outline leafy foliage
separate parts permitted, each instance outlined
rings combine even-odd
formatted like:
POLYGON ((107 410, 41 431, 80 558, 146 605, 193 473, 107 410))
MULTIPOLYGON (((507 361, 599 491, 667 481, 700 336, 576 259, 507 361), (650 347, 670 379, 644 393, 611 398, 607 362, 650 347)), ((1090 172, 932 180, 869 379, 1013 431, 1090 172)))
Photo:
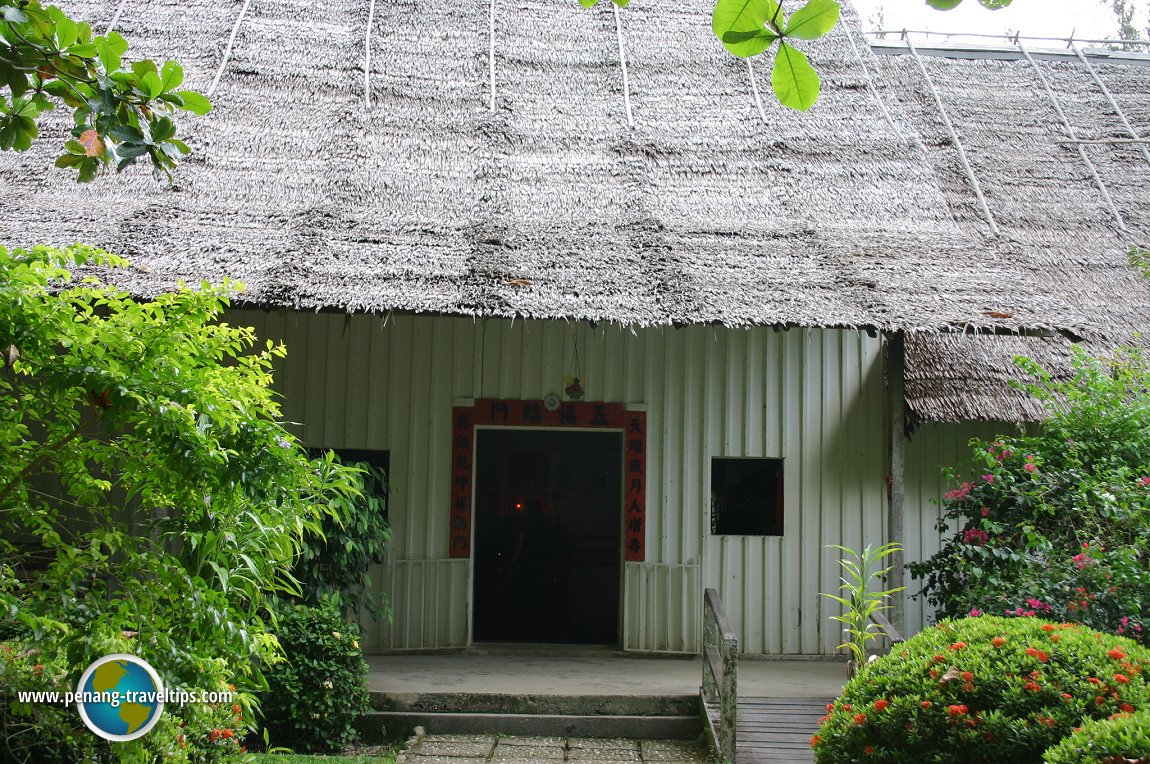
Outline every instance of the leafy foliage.
POLYGON ((76 169, 79 181, 91 181, 107 166, 119 171, 146 156, 158 173, 168 173, 190 149, 178 138, 172 116, 178 109, 205 115, 211 108, 209 101, 197 92, 181 88, 184 76, 182 67, 172 60, 159 65, 148 59, 125 65, 124 58, 130 45, 115 31, 94 38, 89 24, 74 21, 56 6, 42 6, 38 0, 0 0, 0 150, 27 151, 39 133, 38 118, 61 103, 73 111, 72 138, 56 161, 56 167, 76 169))
MULTIPOLYGON (((814 40, 828 34, 840 20, 840 4, 834 0, 810 0, 787 17, 781 0, 717 0, 712 17, 712 31, 728 51, 742 59, 766 53, 778 42, 772 69, 772 87, 778 102, 790 108, 806 112, 818 100, 822 81, 805 54, 794 45, 794 40, 814 40)), ((928 4, 940 10, 948 10, 960 4, 961 0, 928 0, 928 4)), ((994 9, 1008 6, 1012 0, 978 0, 985 7, 994 9)))
POLYGON ((779 102, 790 108, 807 111, 817 100, 821 86, 819 77, 804 53, 787 40, 814 40, 827 34, 838 22, 841 6, 834 0, 810 0, 788 17, 783 12, 782 4, 774 0, 717 0, 712 19, 712 31, 732 54, 745 58, 766 52, 778 41, 772 72, 772 87, 779 102))
MULTIPOLYGON (((945 11, 954 9, 961 4, 962 0, 926 0, 927 4, 937 10, 945 11)), ((1011 4, 1012 0, 977 0, 983 7, 992 10, 996 10, 1007 7, 1011 4)))
POLYGON ((17 764, 72 764, 76 762, 111 762, 110 745, 89 734, 74 710, 60 706, 19 702, 18 695, 22 692, 67 692, 75 689, 74 683, 67 682, 67 667, 53 656, 42 656, 33 648, 20 643, 0 642, 0 756, 0 760, 17 764))
MULTIPOLYGON (((89 278, 75 284, 68 268, 81 263, 123 268, 124 261, 86 246, 61 249, 0 250, 0 558, 0 633, 18 637, 72 679, 95 658, 117 651, 141 655, 158 670, 169 689, 208 689, 225 679, 240 686, 241 705, 263 684, 262 668, 279 656, 278 644, 266 625, 264 606, 270 594, 301 591, 289 571, 305 533, 321 534, 323 516, 337 516, 360 491, 359 471, 339 465, 331 455, 312 461, 276 419, 280 413, 269 385, 272 360, 286 351, 275 344, 253 353, 254 333, 218 321, 234 286, 187 288, 144 302, 89 278)), ((123 758, 176 738, 153 733, 115 749, 123 758)))
POLYGON ((1047 764, 1145 764, 1150 758, 1150 711, 1141 711, 1133 714, 1120 714, 1106 719, 1086 722, 1068 737, 1045 753, 1043 761, 1047 764))
POLYGON ((368 709, 368 694, 366 688, 367 665, 360 650, 358 627, 344 620, 340 599, 331 597, 314 606, 282 602, 277 606, 278 616, 277 633, 288 659, 276 664, 268 674, 269 687, 261 708, 270 737, 275 744, 286 745, 300 751, 336 751, 344 748, 356 740, 355 719, 368 709))
POLYGON ((1146 615, 1150 600, 1150 367, 1136 350, 1125 350, 1109 361, 1093 359, 1080 352, 1075 353, 1072 379, 1058 382, 1031 360, 1019 361, 1035 380, 1025 388, 1054 412, 1037 434, 972 442, 971 479, 961 480, 948 470, 958 487, 945 495, 940 531, 957 530, 930 560, 909 565, 913 575, 924 579, 924 592, 943 616, 982 612, 1020 616, 1042 616, 1076 622, 1148 642, 1146 615))
POLYGON ((900 587, 883 590, 874 590, 871 582, 880 582, 893 566, 878 569, 883 559, 903 551, 898 543, 892 542, 872 549, 869 544, 859 553, 841 545, 828 545, 844 554, 839 561, 843 572, 840 578, 842 596, 826 593, 821 594, 843 605, 843 614, 830 618, 843 624, 849 639, 838 647, 850 648, 855 669, 867 661, 867 644, 878 637, 879 628, 871 619, 873 614, 889 608, 887 602, 890 596, 905 589, 900 587))
POLYGON ((913 637, 891 653, 867 665, 847 684, 812 741, 816 762, 874 761, 895 763, 917 761, 953 764, 985 763, 1038 764, 1044 752, 1088 720, 1150 708, 1150 651, 1130 640, 1071 624, 1056 624, 1038 620, 985 616, 946 621, 913 637))
POLYGON ((373 591, 368 566, 382 562, 391 536, 385 512, 388 489, 387 476, 382 470, 365 463, 351 463, 352 468, 362 470, 363 490, 358 494, 338 498, 342 505, 337 515, 327 515, 322 519, 321 533, 307 533, 293 572, 300 582, 302 602, 316 604, 334 595, 338 596, 348 615, 364 610, 375 616, 391 619, 385 595, 373 591))

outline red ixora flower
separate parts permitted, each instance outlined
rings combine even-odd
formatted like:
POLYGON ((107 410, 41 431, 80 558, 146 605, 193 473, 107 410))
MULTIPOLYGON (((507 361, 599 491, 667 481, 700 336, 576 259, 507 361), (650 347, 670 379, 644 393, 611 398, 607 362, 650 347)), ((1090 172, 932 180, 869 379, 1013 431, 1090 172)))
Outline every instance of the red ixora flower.
POLYGON ((1006 640, 1002 637, 999 637, 992 638, 991 643, 994 647, 999 648, 1005 644, 1006 640))
POLYGON ((959 641, 950 645, 950 649, 956 651, 964 649, 967 646, 965 642, 959 641))
POLYGON ((816 734, 811 737, 809 743, 812 748, 818 746, 822 741, 821 736, 816 734))
POLYGON ((1107 654, 1110 658, 1116 660, 1121 660, 1125 658, 1126 654, 1119 648, 1116 647, 1109 650, 1107 654))
POLYGON ((877 711, 882 711, 890 705, 890 701, 883 699, 879 699, 874 704, 874 709, 877 711))
POLYGON ((1025 650, 1026 654, 1044 663, 1047 662, 1049 655, 1044 651, 1032 647, 1025 650))
POLYGON ((1115 681, 1121 684, 1129 684, 1129 678, 1124 675, 1119 673, 1114 675, 1115 681))
POLYGON ((965 704, 948 705, 947 712, 951 717, 957 718, 966 714, 969 709, 965 704))
POLYGON ((860 725, 864 723, 866 719, 866 714, 862 713, 854 715, 853 720, 855 724, 860 725))
POLYGON ((1036 692, 1040 691, 1041 687, 1038 683, 1032 681, 1024 684, 1023 687, 1027 690, 1032 692, 1036 692))

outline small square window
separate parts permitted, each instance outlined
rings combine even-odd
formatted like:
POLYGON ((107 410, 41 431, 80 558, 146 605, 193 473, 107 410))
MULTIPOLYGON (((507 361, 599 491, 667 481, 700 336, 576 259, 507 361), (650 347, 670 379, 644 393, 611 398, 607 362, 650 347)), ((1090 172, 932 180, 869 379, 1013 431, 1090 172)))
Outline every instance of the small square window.
POLYGON ((783 535, 783 460, 778 458, 713 458, 711 472, 711 534, 716 535, 783 535))

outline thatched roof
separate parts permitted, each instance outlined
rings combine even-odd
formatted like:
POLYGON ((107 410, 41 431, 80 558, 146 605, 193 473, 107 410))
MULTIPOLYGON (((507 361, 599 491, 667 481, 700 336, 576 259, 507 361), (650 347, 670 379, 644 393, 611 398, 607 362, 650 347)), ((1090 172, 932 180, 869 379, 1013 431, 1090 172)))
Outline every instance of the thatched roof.
MULTIPOLYGON (((116 280, 144 297, 170 288, 179 280, 242 279, 251 303, 299 308, 602 320, 638 325, 697 323, 865 327, 914 333, 1048 331, 1109 341, 1150 313, 1150 292, 1123 260, 1128 240, 1099 198, 1075 148, 1057 144, 1062 124, 1042 100, 1028 63, 928 59, 1002 234, 990 235, 912 58, 875 55, 864 44, 854 12, 826 39, 806 46, 823 77, 823 97, 807 115, 785 110, 769 95, 769 61, 753 64, 763 101, 757 107, 747 65, 724 52, 710 33, 710 0, 635 0, 618 16, 609 4, 586 11, 573 0, 510 3, 485 0, 296 3, 261 1, 64 2, 63 6, 101 32, 113 17, 140 54, 181 60, 190 86, 207 89, 219 73, 212 114, 183 120, 194 153, 172 188, 148 180, 146 167, 79 187, 50 165, 64 119, 29 154, 0 156, 0 240, 18 244, 90 241, 130 257, 136 268, 116 280)), ((1148 211, 1138 189, 1150 167, 1131 149, 1090 148, 1129 229, 1138 232, 1148 211)), ((1065 105, 1084 138, 1115 134, 1114 120, 1087 77, 1068 64, 1040 63, 1071 102, 1065 105)), ((1139 129, 1150 120, 1150 71, 1110 66, 1103 74, 1139 129)), ((923 384, 916 413, 928 419, 966 416, 924 356, 908 362, 923 384)), ((1014 418, 1004 398, 986 401, 988 418, 1014 418)))
MULTIPOLYGON (((1092 316, 1094 327, 1082 335, 1095 353, 1132 340, 1148 325, 1147 282, 1128 262, 1128 247, 1150 231, 1150 157, 1145 146, 1134 144, 1076 144, 1063 141, 1127 139, 1150 135, 1150 74, 1143 56, 1123 65, 1082 59, 1072 53, 1026 57, 1019 49, 994 52, 995 59, 977 58, 986 54, 957 49, 913 52, 902 42, 879 46, 878 68, 898 109, 912 119, 956 222, 971 239, 1024 267, 1029 277, 1014 288, 1033 291, 1072 305, 1071 314, 1092 316), (969 175, 961 165, 960 144, 987 205, 982 210, 969 175), (942 118, 942 110, 953 127, 958 146, 942 118)), ((1057 373, 1068 370, 1069 347, 1066 339, 921 337, 908 343, 908 402, 913 413, 923 419, 1035 420, 1044 414, 1039 406, 1007 388, 1006 380, 1020 376, 1011 359, 1018 354, 1037 358, 1057 373)))

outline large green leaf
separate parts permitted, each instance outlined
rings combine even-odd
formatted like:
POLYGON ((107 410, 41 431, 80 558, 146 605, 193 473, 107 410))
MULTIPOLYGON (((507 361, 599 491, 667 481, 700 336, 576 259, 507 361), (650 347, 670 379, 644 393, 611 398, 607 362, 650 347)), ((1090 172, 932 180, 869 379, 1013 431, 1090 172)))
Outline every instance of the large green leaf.
POLYGON ((202 115, 211 111, 212 107, 208 99, 198 92, 185 90, 174 94, 181 99, 182 103, 181 108, 191 111, 198 115, 202 115))
POLYGON ((950 10, 958 6, 963 0, 926 0, 926 4, 938 10, 944 10, 942 11, 950 10))
POLYGON ((722 39, 724 47, 733 54, 741 58, 748 58, 759 54, 769 49, 771 44, 778 38, 765 29, 761 33, 747 32, 727 32, 722 39))
POLYGON ((792 14, 785 29, 785 34, 790 37, 807 40, 812 40, 822 36, 829 32, 839 20, 840 4, 834 0, 810 0, 807 4, 792 14))
POLYGON ((127 41, 117 32, 113 31, 108 34, 106 38, 102 37, 97 38, 95 42, 99 57, 107 73, 111 73, 120 69, 122 57, 129 47, 127 41))
POLYGON ((184 72, 182 67, 177 62, 169 61, 163 65, 161 72, 161 88, 163 93, 171 92, 182 84, 184 79, 184 72))
POLYGON ((820 78, 801 51, 783 41, 776 54, 772 74, 772 83, 773 89, 780 103, 790 108, 806 112, 817 100, 821 89, 820 78))
POLYGON ((997 10, 1009 6, 1013 0, 978 0, 986 8, 992 10, 997 10))
POLYGON ((767 22, 775 16, 779 8, 777 0, 717 0, 712 17, 712 31, 730 53, 743 58, 759 54, 769 48, 774 39, 773 34, 766 28, 767 22))

